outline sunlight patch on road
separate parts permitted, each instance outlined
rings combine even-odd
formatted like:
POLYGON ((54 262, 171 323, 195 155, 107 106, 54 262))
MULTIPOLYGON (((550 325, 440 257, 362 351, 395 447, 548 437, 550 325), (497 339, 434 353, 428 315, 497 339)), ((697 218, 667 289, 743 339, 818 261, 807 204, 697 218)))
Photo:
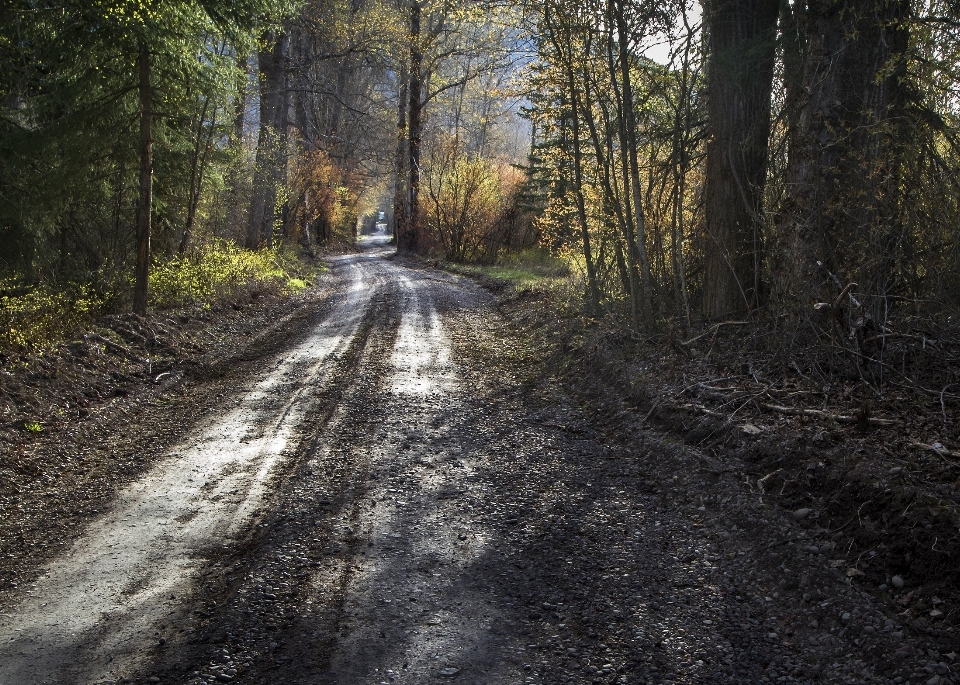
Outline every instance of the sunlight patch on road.
POLYGON ((391 361, 396 370, 388 386, 398 394, 415 397, 429 396, 452 390, 455 386, 455 377, 451 367, 450 342, 433 302, 429 300, 426 313, 424 313, 419 291, 420 285, 405 277, 399 277, 404 297, 410 299, 410 305, 405 307, 391 361))
POLYGON ((343 301, 329 317, 278 363, 230 411, 213 420, 199 438, 177 448, 147 474, 121 492, 110 511, 92 524, 70 551, 52 563, 26 599, 8 615, 0 616, 0 683, 70 682, 123 675, 154 640, 157 625, 180 610, 176 599, 191 592, 191 579, 203 562, 201 556, 211 544, 225 542, 243 526, 260 506, 276 467, 282 459, 310 405, 310 389, 320 380, 323 364, 347 346, 357 330, 369 305, 372 287, 362 281, 363 270, 353 268, 343 301))

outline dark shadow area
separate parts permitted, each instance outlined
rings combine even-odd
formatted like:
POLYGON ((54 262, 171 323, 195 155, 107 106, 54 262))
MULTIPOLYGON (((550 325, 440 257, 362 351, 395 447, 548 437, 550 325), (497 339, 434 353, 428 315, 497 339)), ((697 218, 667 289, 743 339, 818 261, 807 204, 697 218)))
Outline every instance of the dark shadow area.
MULTIPOLYGON (((495 358, 466 359, 454 389, 410 395, 391 386, 391 351, 403 348, 404 320, 418 312, 421 323, 437 312, 462 351, 468 334, 453 329, 484 313, 482 299, 450 291, 444 277, 403 270, 409 284, 391 293, 381 329, 373 330, 355 376, 341 396, 325 400, 333 415, 285 482, 246 544, 214 562, 201 593, 206 599, 184 641, 158 649, 156 665, 141 672, 178 682, 325 683, 411 683, 446 677, 462 683, 638 683, 648 681, 754 683, 766 679, 805 683, 816 674, 783 636, 783 625, 742 597, 717 567, 718 546, 701 531, 706 514, 673 500, 672 482, 645 472, 643 454, 663 447, 654 441, 627 452, 611 447, 577 410, 517 384, 495 358)), ((429 353, 431 340, 425 332, 421 347, 429 353)))

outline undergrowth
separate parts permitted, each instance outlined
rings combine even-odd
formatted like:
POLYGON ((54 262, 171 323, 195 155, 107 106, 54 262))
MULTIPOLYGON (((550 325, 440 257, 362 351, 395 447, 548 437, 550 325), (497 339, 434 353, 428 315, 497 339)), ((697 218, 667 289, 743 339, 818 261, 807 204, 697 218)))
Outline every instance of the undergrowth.
MULTIPOLYGON (((149 298, 151 308, 168 309, 182 306, 210 304, 246 288, 267 288, 283 294, 291 294, 309 286, 317 269, 302 262, 292 251, 270 250, 248 251, 223 240, 215 240, 197 248, 190 254, 155 263, 150 273, 149 298)), ((30 352, 46 349, 66 339, 78 328, 87 324, 100 315, 116 311, 124 303, 115 293, 98 291, 87 284, 68 284, 60 287, 43 284, 26 288, 17 278, 0 279, 0 353, 30 352)), ((133 289, 128 280, 126 290, 133 289)))
POLYGON ((485 277, 508 282, 518 289, 538 289, 547 290, 568 286, 572 276, 571 264, 568 259, 553 254, 547 250, 539 248, 533 248, 518 252, 505 254, 493 265, 471 264, 447 265, 451 270, 468 275, 485 277))
POLYGON ((231 294, 241 288, 253 285, 273 287, 286 294, 307 288, 309 275, 304 265, 292 252, 266 249, 257 251, 245 250, 227 241, 217 240, 207 244, 188 255, 175 257, 163 264, 155 265, 150 276, 150 299, 153 306, 162 309, 212 301, 231 294))

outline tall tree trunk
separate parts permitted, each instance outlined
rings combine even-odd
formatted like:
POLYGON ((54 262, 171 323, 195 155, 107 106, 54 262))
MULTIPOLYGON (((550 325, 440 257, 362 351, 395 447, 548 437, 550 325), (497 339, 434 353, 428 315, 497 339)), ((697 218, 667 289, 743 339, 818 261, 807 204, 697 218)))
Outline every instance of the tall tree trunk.
POLYGON ((178 248, 178 253, 182 255, 186 252, 192 237, 201 190, 210 141, 216 124, 216 107, 206 136, 204 136, 207 110, 210 104, 210 98, 205 98, 203 107, 198 117, 196 135, 191 163, 190 185, 188 201, 188 210, 185 225, 178 248))
POLYGON ((140 115, 140 180, 137 231, 137 256, 133 310, 136 314, 145 315, 147 311, 152 203, 152 96, 150 54, 147 45, 141 42, 138 56, 140 115))
MULTIPOLYGON (((556 25, 552 22, 553 15, 548 4, 544 15, 554 47, 565 71, 567 95, 570 105, 570 128, 573 139, 572 144, 574 173, 573 186, 575 202, 581 235, 582 250, 585 262, 588 282, 587 302, 590 312, 595 315, 599 312, 600 302, 600 293, 592 251, 589 227, 583 190, 583 165, 581 145, 581 116, 579 102, 578 86, 574 70, 574 42, 569 28, 556 25)), ((587 112, 587 119, 592 119, 591 113, 587 112)), ((589 108, 589 95, 585 106, 589 108)))
POLYGON ((407 116, 408 100, 409 76, 406 60, 404 60, 399 74, 397 132, 397 139, 395 166, 395 180, 392 225, 392 233, 393 241, 396 245, 399 240, 399 235, 407 231, 408 222, 407 209, 407 197, 408 169, 407 164, 408 142, 407 116))
POLYGON ((710 134, 707 150, 705 201, 707 239, 703 293, 703 313, 708 319, 748 311, 758 306, 761 299, 761 266, 763 255, 762 199, 765 181, 770 125, 770 104, 779 0, 708 0, 704 6, 708 31, 708 114, 710 134))
POLYGON ((583 192, 582 161, 580 122, 581 117, 578 105, 577 85, 575 79, 572 64, 568 60, 566 66, 568 86, 571 108, 571 127, 574 163, 574 193, 581 233, 582 247, 588 279, 588 303, 591 313, 595 315, 599 312, 600 297, 595 266, 592 254, 589 227, 587 217, 583 192))
POLYGON ((422 125, 423 89, 422 70, 423 56, 420 38, 421 32, 421 6, 419 0, 411 0, 410 15, 410 48, 409 123, 408 144, 409 148, 408 219, 404 231, 398 239, 398 248, 414 252, 421 248, 420 203, 421 169, 422 125))
MULTIPOLYGON (((623 191, 622 199, 624 218, 623 223, 629 281, 631 308, 631 326, 637 329, 640 318, 640 295, 637 279, 636 251, 634 247, 636 242, 634 218, 634 202, 638 197, 631 198, 631 183, 628 150, 628 138, 624 102, 618 78, 618 68, 614 53, 614 41, 611 33, 607 41, 607 59, 611 88, 616 106, 617 133, 619 148, 621 179, 623 191)), ((608 23, 613 24, 613 3, 608 2, 608 23)), ((611 134, 608 127, 608 148, 612 151, 614 147, 611 134)))
POLYGON ((899 146, 910 143, 910 132, 902 130, 907 96, 905 82, 909 5, 905 0, 811 0, 800 18, 807 43, 797 107, 799 111, 796 135, 792 136, 787 175, 789 192, 780 227, 792 259, 791 290, 808 295, 827 279, 816 267, 818 260, 846 281, 855 280, 863 290, 882 296, 890 286, 894 271, 890 262, 900 232, 896 224, 902 192, 899 177, 899 146))
POLYGON ((260 118, 252 198, 245 245, 249 248, 256 248, 265 243, 272 246, 273 230, 278 184, 281 179, 285 157, 285 114, 284 110, 287 72, 285 62, 286 34, 270 32, 265 37, 266 47, 258 52, 260 95, 260 118))
POLYGON ((615 16, 616 21, 623 108, 625 120, 625 139, 628 156, 630 179, 630 186, 633 198, 633 215, 635 223, 634 242, 627 248, 636 252, 641 271, 641 281, 643 296, 641 303, 641 311, 645 327, 650 328, 653 324, 653 302, 652 281, 646 243, 646 234, 637 150, 637 131, 630 66, 630 50, 624 3, 616 5, 615 16))

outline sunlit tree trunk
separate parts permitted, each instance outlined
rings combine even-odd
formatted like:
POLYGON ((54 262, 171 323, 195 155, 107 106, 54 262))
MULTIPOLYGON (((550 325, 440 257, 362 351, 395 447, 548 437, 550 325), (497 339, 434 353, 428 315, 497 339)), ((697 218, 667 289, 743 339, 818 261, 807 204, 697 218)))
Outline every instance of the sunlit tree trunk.
POLYGON ((260 117, 252 199, 245 245, 249 248, 256 248, 265 243, 272 246, 278 184, 282 181, 285 152, 285 114, 284 110, 287 72, 285 62, 286 34, 269 32, 266 46, 258 52, 260 92, 260 117))
POLYGON ((653 325, 653 303, 652 280, 646 244, 646 235, 637 150, 638 146, 630 60, 631 56, 625 12, 625 3, 611 2, 617 29, 618 61, 620 72, 622 104, 624 123, 624 142, 626 149, 630 180, 630 187, 633 199, 634 239, 628 247, 630 251, 636 251, 636 259, 639 263, 642 289, 641 312, 644 323, 648 328, 653 325))
POLYGON ((409 76, 406 60, 404 60, 398 77, 398 94, 397 139, 395 166, 395 180, 392 223, 393 241, 398 242, 398 236, 406 231, 408 226, 407 205, 408 182, 409 178, 407 160, 408 148, 407 133, 407 119, 409 76))

